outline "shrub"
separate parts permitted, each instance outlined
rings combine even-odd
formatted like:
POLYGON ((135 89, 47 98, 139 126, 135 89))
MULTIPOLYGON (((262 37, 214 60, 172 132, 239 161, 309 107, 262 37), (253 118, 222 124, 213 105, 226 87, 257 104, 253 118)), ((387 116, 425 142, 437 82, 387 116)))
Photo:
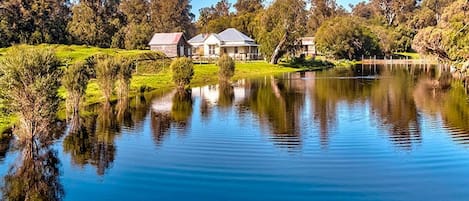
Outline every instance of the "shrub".
POLYGON ((98 55, 94 58, 96 59, 96 63, 95 67, 96 75, 97 82, 101 89, 106 102, 109 102, 110 100, 116 79, 118 70, 118 66, 116 65, 114 60, 111 56, 107 55, 98 55))
POLYGON ((72 117, 78 114, 79 110, 80 101, 85 94, 90 76, 89 70, 89 66, 84 62, 78 62, 70 66, 64 70, 64 74, 61 80, 63 85, 67 92, 66 105, 68 114, 72 113, 72 117))
POLYGON ((229 80, 234 74, 235 68, 235 63, 233 59, 229 56, 225 54, 226 55, 221 56, 218 61, 217 64, 219 67, 219 79, 225 81, 229 80))
POLYGON ((0 78, 1 92, 11 110, 16 113, 19 118, 19 122, 18 127, 15 132, 20 139, 25 139, 40 140, 37 142, 47 142, 52 136, 51 129, 55 121, 60 100, 57 92, 60 85, 60 81, 61 71, 60 67, 61 63, 53 51, 49 49, 36 48, 15 47, 5 55, 4 59, 0 61, 0 78))
POLYGON ((118 94, 119 98, 122 98, 128 95, 130 86, 130 81, 132 77, 133 70, 135 69, 135 62, 129 58, 126 58, 121 56, 117 56, 114 60, 117 70, 117 86, 118 94))
POLYGON ((192 60, 189 58, 185 57, 181 57, 174 60, 171 64, 171 68, 173 75, 172 74, 172 79, 174 82, 178 87, 180 89, 184 88, 185 86, 189 84, 194 74, 194 70, 192 60))

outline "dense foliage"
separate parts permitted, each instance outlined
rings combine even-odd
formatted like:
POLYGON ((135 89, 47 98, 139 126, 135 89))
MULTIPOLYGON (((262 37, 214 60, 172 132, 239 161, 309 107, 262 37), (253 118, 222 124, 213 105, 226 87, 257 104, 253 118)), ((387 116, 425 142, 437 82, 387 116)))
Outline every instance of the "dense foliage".
POLYGON ((20 139, 34 140, 38 144, 45 143, 50 136, 51 126, 54 124, 60 100, 57 92, 60 85, 60 77, 62 72, 60 68, 60 62, 52 50, 35 49, 20 47, 15 47, 9 51, 4 59, 0 63, 0 80, 1 94, 7 101, 9 107, 19 118, 19 123, 15 132, 20 139))
POLYGON ((233 59, 229 56, 225 54, 226 55, 222 55, 217 62, 217 66, 219 67, 219 73, 218 71, 219 79, 219 80, 226 81, 227 81, 234 75, 235 69, 235 63, 233 59))
POLYGON ((436 55, 440 58, 447 60, 458 61, 463 61, 469 59, 469 2, 465 0, 457 0, 444 9, 442 13, 441 18, 436 25, 427 27, 419 31, 414 40, 413 44, 416 50, 423 53, 427 53, 436 55))
MULTIPOLYGON (((227 28, 233 27, 253 38, 261 45, 259 49, 264 56, 274 64, 285 54, 295 54, 298 49, 299 39, 304 36, 325 37, 336 36, 345 42, 335 48, 342 48, 357 36, 360 44, 355 44, 344 53, 332 55, 338 59, 356 57, 361 53, 366 54, 391 55, 396 52, 411 51, 416 50, 420 53, 434 54, 445 60, 467 60, 468 10, 468 1, 461 0, 371 0, 352 5, 350 12, 334 0, 276 0, 272 1, 256 0, 240 0, 234 1, 222 0, 199 10, 199 18, 195 21, 190 0, 114 0, 57 0, 53 1, 33 0, 5 0, 0 2, 0 47, 8 46, 19 43, 36 44, 42 43, 81 44, 103 47, 112 47, 130 49, 146 49, 153 32, 184 32, 188 38, 198 33, 217 33, 227 28), (340 23, 337 19, 353 17, 353 28, 346 26, 336 27, 335 29, 324 27, 322 33, 318 32, 322 26, 340 23), (372 43, 377 42, 380 50, 374 49, 377 45, 363 46, 366 42, 362 36, 373 38, 372 43)), ((332 46, 326 43, 317 45, 328 49, 318 49, 330 54, 332 46)))
POLYGON ((172 32, 181 31, 190 36, 195 33, 195 26, 192 22, 195 16, 191 12, 190 0, 176 0, 172 1, 158 0, 120 0, 116 1, 104 0, 91 1, 87 0, 56 0, 52 1, 36 0, 5 0, 0 2, 0 47, 18 43, 37 44, 43 43, 76 44, 83 44, 102 47, 114 47, 130 49, 141 49, 146 48, 153 32, 172 32))
POLYGON ((321 50, 324 54, 338 58, 359 59, 362 55, 366 56, 379 54, 379 47, 377 37, 369 29, 354 18, 346 17, 337 17, 322 24, 317 33, 316 40, 317 48, 321 50))
POLYGON ((113 57, 108 55, 98 55, 95 57, 96 61, 95 69, 96 73, 96 79, 99 86, 105 99, 105 102, 109 102, 113 91, 114 89, 117 76, 119 70, 119 66, 116 63, 113 57))
POLYGON ((79 62, 74 64, 67 67, 64 71, 61 81, 63 86, 67 92, 66 104, 67 108, 67 112, 73 117, 78 114, 79 110, 80 102, 84 95, 85 95, 89 79, 90 79, 90 69, 88 65, 84 62, 79 62))
POLYGON ((170 67, 172 71, 172 79, 179 89, 183 89, 184 87, 190 83, 194 74, 193 61, 189 58, 183 57, 175 59, 171 64, 170 67))

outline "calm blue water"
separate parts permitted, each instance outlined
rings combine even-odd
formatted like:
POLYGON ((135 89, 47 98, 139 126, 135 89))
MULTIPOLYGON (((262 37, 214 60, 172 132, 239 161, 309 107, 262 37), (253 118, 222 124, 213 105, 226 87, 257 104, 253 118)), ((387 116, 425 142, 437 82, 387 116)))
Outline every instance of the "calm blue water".
MULTIPOLYGON (((464 89, 458 88, 456 83, 451 89, 428 88, 427 80, 438 80, 444 74, 434 69, 427 71, 423 70, 393 69, 381 66, 379 70, 364 71, 360 68, 322 72, 294 73, 236 82, 233 87, 216 85, 196 88, 184 93, 171 92, 140 97, 131 100, 124 108, 114 107, 108 116, 102 106, 92 109, 91 114, 82 120, 83 133, 66 133, 51 146, 60 162, 58 179, 64 190, 64 200, 469 200, 469 117, 467 98, 464 89)), ((0 162, 0 174, 5 176, 14 162, 21 163, 19 151, 10 148, 0 162)))

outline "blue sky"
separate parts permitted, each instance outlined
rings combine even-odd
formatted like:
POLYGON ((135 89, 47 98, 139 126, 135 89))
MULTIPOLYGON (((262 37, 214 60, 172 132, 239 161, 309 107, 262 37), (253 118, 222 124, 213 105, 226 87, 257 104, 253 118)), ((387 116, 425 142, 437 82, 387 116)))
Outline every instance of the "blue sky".
MULTIPOLYGON (((192 11, 196 16, 196 20, 197 20, 199 13, 199 9, 201 8, 210 6, 217 3, 220 0, 193 0, 191 1, 192 7, 193 5, 192 11)), ((336 0, 337 3, 341 5, 345 8, 349 10, 351 8, 347 5, 351 4, 355 4, 365 0, 336 0)), ((233 4, 237 1, 235 0, 230 0, 228 1, 233 4)), ((269 2, 273 0, 271 0, 266 0, 266 2, 269 2)))

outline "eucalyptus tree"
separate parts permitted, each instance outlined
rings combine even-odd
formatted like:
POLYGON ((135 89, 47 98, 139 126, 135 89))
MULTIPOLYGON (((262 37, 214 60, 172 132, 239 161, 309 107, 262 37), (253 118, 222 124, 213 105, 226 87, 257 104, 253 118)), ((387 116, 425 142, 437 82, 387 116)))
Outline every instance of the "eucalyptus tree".
POLYGON ((66 42, 66 25, 69 18, 69 0, 56 0, 52 1, 34 0, 25 1, 11 0, 0 1, 0 33, 0 37, 2 40, 2 46, 8 45, 12 43, 26 43, 30 44, 49 43, 62 43, 66 42))
POLYGON ((367 56, 380 54, 380 49, 376 35, 357 18, 349 17, 336 17, 323 23, 317 32, 315 40, 318 50, 327 55, 339 59, 358 59, 363 55, 367 56))
POLYGON ((149 10, 150 3, 145 0, 122 0, 119 7, 122 13, 125 17, 125 26, 123 26, 119 32, 119 34, 122 34, 122 43, 119 45, 113 45, 120 48, 133 49, 145 49, 152 35, 152 27, 150 24, 150 19, 149 15, 150 9, 149 10))
POLYGON ((370 2, 373 7, 375 11, 379 16, 383 18, 384 23, 389 26, 396 26, 404 23, 410 19, 417 7, 417 0, 370 0, 370 2))
POLYGON ((170 1, 164 0, 151 0, 150 3, 150 14, 151 24, 155 32, 183 32, 189 36, 193 34, 195 28, 192 22, 195 16, 191 11, 192 7, 189 0, 174 0, 170 1))
POLYGON ((265 11, 260 14, 258 22, 258 29, 256 38, 261 43, 260 50, 267 58, 270 58, 270 63, 277 64, 280 57, 289 52, 294 51, 296 47, 295 44, 298 39, 303 36, 306 30, 307 13, 305 9, 306 5, 305 1, 301 0, 277 0, 265 11))
POLYGON ((325 21, 334 17, 342 15, 345 15, 346 11, 345 10, 342 6, 338 5, 335 0, 310 0, 310 5, 311 5, 309 14, 308 25, 308 31, 310 35, 314 34, 324 21, 325 21))
POLYGON ((441 59, 448 61, 463 61, 469 59, 469 17, 469 2, 466 0, 456 0, 447 7, 445 8, 440 21, 436 26, 427 27, 419 31, 415 37, 413 43, 413 47, 420 53, 436 55, 441 59))
POLYGON ((234 16, 232 17, 231 22, 231 27, 233 27, 245 34, 251 37, 254 37, 256 30, 256 25, 255 23, 256 17, 259 13, 263 11, 263 0, 238 0, 234 5, 235 9, 236 7, 236 12, 234 16))

